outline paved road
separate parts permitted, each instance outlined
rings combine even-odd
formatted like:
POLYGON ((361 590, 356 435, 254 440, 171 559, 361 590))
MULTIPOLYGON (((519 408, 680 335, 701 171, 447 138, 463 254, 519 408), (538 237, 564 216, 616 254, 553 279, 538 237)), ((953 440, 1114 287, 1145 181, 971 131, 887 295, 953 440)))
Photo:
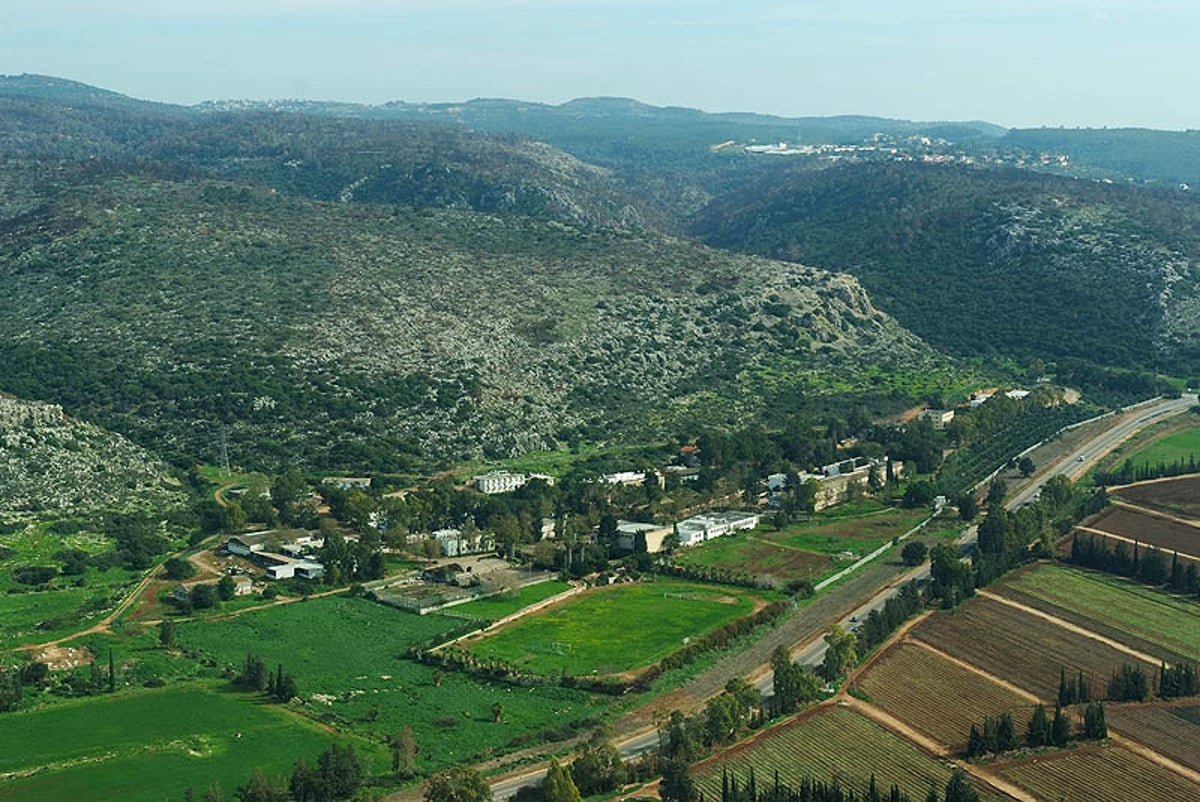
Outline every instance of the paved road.
MULTIPOLYGON (((721 662, 689 683, 691 695, 706 691, 708 696, 718 693, 729 677, 737 676, 750 677, 758 689, 765 694, 772 692, 773 686, 769 663, 771 652, 781 643, 790 647, 794 662, 814 667, 823 662, 826 646, 823 637, 828 621, 835 620, 844 628, 849 628, 854 619, 864 620, 872 610, 881 610, 887 601, 911 581, 923 582, 929 580, 929 567, 927 563, 901 575, 848 612, 847 594, 853 593, 860 599, 867 581, 877 588, 881 573, 867 571, 814 602, 799 615, 794 615, 742 654, 721 662)), ((1182 413, 1197 403, 1196 395, 1173 400, 1156 400, 1135 406, 1118 415, 1120 422, 1094 437, 1022 486, 1006 503, 1007 509, 1014 510, 1033 499, 1050 477, 1062 474, 1075 481, 1120 444, 1151 424, 1170 416, 1182 413)), ((624 758, 629 760, 658 746, 658 733, 653 727, 620 734, 615 745, 624 758)), ((491 786, 496 801, 509 799, 523 786, 540 781, 545 769, 531 769, 524 772, 499 779, 491 786)), ((956 540, 963 550, 968 550, 977 538, 977 527, 971 526, 956 540)))

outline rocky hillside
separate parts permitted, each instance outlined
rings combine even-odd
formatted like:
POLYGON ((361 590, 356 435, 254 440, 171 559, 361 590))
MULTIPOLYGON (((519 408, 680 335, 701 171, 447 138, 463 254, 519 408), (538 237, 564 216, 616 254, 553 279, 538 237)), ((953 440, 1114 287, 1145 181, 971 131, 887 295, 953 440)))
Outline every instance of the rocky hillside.
POLYGON ((716 200, 693 221, 691 232, 713 245, 849 272, 860 279, 878 305, 934 345, 962 355, 989 354, 1027 359, 1083 359, 1095 363, 1149 369, 1155 364, 1190 376, 1200 369, 1200 205, 1186 194, 1050 176, 1031 172, 915 164, 853 165, 819 171, 791 171, 716 200))
POLYGON ((0 512, 69 511, 74 514, 91 510, 106 510, 153 506, 159 509, 175 495, 167 468, 144 450, 118 435, 68 417, 59 405, 24 401, 0 394, 0 512))
POLYGON ((5 224, 0 246, 0 389, 55 401, 184 463, 212 457, 219 425, 227 425, 234 460, 274 466, 298 459, 329 468, 394 468, 481 453, 506 455, 568 442, 660 433, 701 420, 732 420, 812 394, 858 389, 885 397, 890 376, 943 364, 925 345, 875 308, 854 279, 801 266, 722 252, 661 236, 470 212, 314 202, 259 189, 210 181, 122 177, 80 188, 5 224))

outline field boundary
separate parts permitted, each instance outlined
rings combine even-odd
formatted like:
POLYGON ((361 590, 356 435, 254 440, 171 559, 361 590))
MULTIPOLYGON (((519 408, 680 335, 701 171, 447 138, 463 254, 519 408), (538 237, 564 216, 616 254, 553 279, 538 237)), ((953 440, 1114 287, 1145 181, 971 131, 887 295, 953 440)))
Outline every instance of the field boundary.
POLYGON ((1141 506, 1116 497, 1108 499, 1112 506, 1128 510, 1151 517, 1162 519, 1199 529, 1200 529, 1200 523, 1194 520, 1180 517, 1158 510, 1141 506))
POLYGON ((1046 701, 1036 695, 967 661, 949 654, 922 640, 916 638, 912 638, 905 641, 915 645, 959 667, 974 673, 995 684, 1019 696, 1027 701, 1037 704, 1046 701))
POLYGON ((1120 642, 1104 636, 1091 630, 1011 599, 1006 598, 984 590, 978 590, 977 595, 1003 604, 1035 617, 1043 619, 1071 632, 1078 634, 1106 645, 1156 667, 1163 663, 1161 659, 1140 651, 1120 642))
POLYGON ((1200 773, 1179 763, 1147 746, 1127 736, 1113 731, 1110 726, 1109 740, 1114 745, 1125 749, 1189 781, 1200 785, 1200 773))
MULTIPOLYGON (((1077 525, 1075 531, 1111 539, 1132 545, 1137 546, 1149 547, 1155 545, 1121 535, 1089 526, 1077 525)), ((1184 559, 1194 562, 1200 563, 1200 556, 1195 556, 1184 553, 1179 553, 1172 549, 1172 554, 1178 553, 1180 559, 1184 559)), ((1156 546, 1161 552, 1166 550, 1156 546)))
POLYGON ((865 701, 852 697, 843 697, 839 703, 884 729, 901 738, 934 757, 947 760, 973 778, 1010 797, 1023 802, 1041 802, 1038 798, 1030 794, 1022 788, 992 772, 986 767, 956 758, 950 746, 941 743, 921 733, 885 711, 865 701))

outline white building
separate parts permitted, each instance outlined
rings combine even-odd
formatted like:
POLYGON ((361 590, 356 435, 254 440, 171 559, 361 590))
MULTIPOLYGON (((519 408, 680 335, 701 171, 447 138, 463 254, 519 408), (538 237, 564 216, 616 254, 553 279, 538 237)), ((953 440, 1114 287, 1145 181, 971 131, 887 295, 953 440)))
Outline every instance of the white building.
POLYGON ((510 492, 524 486, 529 478, 524 474, 518 474, 505 471, 493 471, 473 477, 473 485, 479 491, 486 494, 496 494, 510 492))
POLYGON ((759 515, 751 512, 728 511, 703 514, 694 516, 676 524, 680 546, 690 546, 740 531, 752 530, 759 524, 759 515))

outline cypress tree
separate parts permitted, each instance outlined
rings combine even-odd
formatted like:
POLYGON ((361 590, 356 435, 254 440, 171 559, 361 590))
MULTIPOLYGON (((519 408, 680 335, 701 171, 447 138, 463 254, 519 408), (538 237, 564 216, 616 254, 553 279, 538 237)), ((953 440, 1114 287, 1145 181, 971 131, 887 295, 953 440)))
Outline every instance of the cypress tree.
POLYGON ((1066 746, 1070 739, 1070 724, 1062 708, 1057 705, 1053 720, 1051 724, 1051 742, 1056 746, 1061 748, 1066 746))

